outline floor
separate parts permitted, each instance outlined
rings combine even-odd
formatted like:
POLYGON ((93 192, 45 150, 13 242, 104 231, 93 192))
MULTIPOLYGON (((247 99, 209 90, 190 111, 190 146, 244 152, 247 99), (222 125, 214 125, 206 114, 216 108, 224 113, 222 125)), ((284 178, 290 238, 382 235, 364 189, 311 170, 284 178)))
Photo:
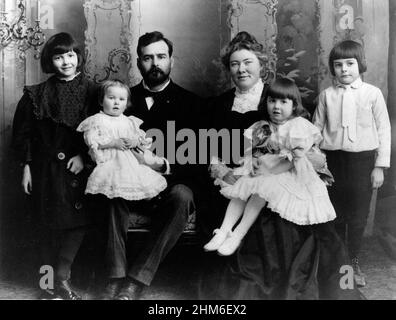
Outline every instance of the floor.
MULTIPOLYGON (((152 285, 143 291, 141 300, 191 300, 196 299, 196 294, 195 285, 197 281, 199 272, 200 260, 204 257, 200 254, 196 255, 191 252, 191 247, 186 247, 180 246, 165 260, 158 273, 152 285)), ((375 238, 366 238, 364 244, 362 257, 361 261, 362 267, 367 276, 368 283, 366 287, 361 290, 368 300, 396 300, 396 261, 389 258, 375 238)), ((0 278, 0 299, 5 300, 32 300, 37 299, 38 291, 35 286, 26 274, 20 272, 10 276, 0 278)), ((95 298, 92 292, 89 288, 84 295, 84 299, 91 300, 95 298)))

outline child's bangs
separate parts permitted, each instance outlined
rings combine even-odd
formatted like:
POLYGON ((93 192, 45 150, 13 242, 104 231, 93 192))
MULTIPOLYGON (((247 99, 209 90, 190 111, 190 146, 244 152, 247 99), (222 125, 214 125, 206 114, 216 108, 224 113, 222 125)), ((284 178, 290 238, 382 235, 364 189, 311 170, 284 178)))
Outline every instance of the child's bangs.
POLYGON ((349 59, 354 58, 358 60, 359 60, 360 56, 360 54, 357 49, 356 47, 348 46, 344 45, 346 46, 340 47, 336 47, 334 48, 333 57, 332 57, 334 62, 334 60, 343 59, 349 59))
POLYGON ((275 99, 289 99, 295 101, 297 100, 295 85, 287 85, 287 83, 280 83, 276 80, 270 87, 268 90, 267 96, 271 97, 275 99))
POLYGON ((68 52, 73 51, 78 54, 79 53, 79 49, 78 48, 75 44, 71 43, 69 44, 59 44, 53 48, 53 50, 52 55, 63 54, 68 52))

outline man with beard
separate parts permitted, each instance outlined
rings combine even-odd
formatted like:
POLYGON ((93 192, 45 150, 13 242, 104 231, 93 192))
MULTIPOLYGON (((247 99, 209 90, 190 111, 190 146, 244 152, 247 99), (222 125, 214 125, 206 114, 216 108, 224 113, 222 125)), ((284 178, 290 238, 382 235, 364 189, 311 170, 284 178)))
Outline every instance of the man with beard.
MULTIPOLYGON (((175 161, 168 161, 158 156, 148 157, 144 154, 134 152, 139 160, 162 174, 167 178, 168 188, 155 198, 148 201, 116 201, 110 211, 110 229, 107 259, 110 265, 110 281, 106 288, 107 298, 121 300, 131 300, 137 299, 143 287, 150 285, 162 260, 174 246, 182 233, 188 221, 188 216, 195 211, 194 199, 199 188, 197 184, 197 166, 179 164, 175 161), (139 208, 143 214, 151 214, 153 226, 150 236, 131 266, 127 269, 126 246, 129 213, 139 208)), ((173 47, 172 42, 165 38, 161 32, 155 31, 143 35, 139 38, 137 50, 138 56, 137 63, 143 79, 141 83, 131 89, 131 107, 125 111, 125 115, 133 115, 143 120, 141 127, 146 132, 150 129, 159 129, 163 134, 163 140, 165 144, 163 150, 167 150, 168 134, 168 125, 173 126, 176 133, 182 128, 197 129, 198 110, 200 101, 197 96, 174 83, 170 78, 170 73, 174 62, 172 57, 173 47)), ((171 152, 177 149, 181 142, 172 141, 176 148, 169 147, 171 152)), ((176 140, 173 135, 170 139, 176 140)), ((167 154, 170 160, 172 155, 167 154)))

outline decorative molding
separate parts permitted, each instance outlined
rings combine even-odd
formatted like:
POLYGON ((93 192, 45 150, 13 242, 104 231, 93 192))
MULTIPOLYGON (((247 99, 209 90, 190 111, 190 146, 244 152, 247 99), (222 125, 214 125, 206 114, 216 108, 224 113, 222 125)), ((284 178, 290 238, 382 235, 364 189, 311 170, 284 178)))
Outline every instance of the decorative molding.
POLYGON ((267 9, 267 13, 270 18, 271 16, 271 24, 273 28, 274 32, 266 38, 265 45, 267 49, 268 58, 268 70, 265 76, 264 75, 264 80, 267 81, 276 78, 276 65, 277 61, 276 48, 276 39, 278 32, 276 17, 277 10, 278 0, 270 0, 266 1, 262 0, 256 0, 262 3, 267 9))
POLYGON ((325 51, 323 48, 321 39, 322 39, 323 30, 322 29, 322 17, 321 2, 324 0, 315 0, 316 4, 316 16, 318 20, 318 25, 316 30, 318 37, 319 41, 318 46, 316 50, 318 57, 318 62, 317 75, 319 87, 318 89, 320 90, 320 83, 321 83, 328 77, 329 71, 327 63, 325 57, 325 51))
POLYGON ((231 32, 231 40, 239 31, 239 19, 242 14, 243 14, 244 8, 241 2, 245 2, 242 0, 231 0, 230 4, 228 6, 227 25, 229 28, 231 32))
POLYGON ((34 51, 34 59, 40 59, 40 48, 45 42, 46 38, 40 26, 40 1, 37 0, 36 5, 37 10, 36 19, 30 26, 28 25, 29 15, 27 11, 28 6, 33 4, 29 1, 27 4, 27 0, 19 0, 18 5, 15 0, 16 11, 14 17, 9 18, 6 16, 11 13, 10 7, 6 9, 5 0, 2 1, 0 11, 0 46, 2 50, 8 46, 12 49, 16 47, 19 53, 19 59, 24 61, 26 58, 26 52, 32 47, 34 51))
POLYGON ((131 30, 131 21, 132 17, 130 1, 124 0, 86 0, 84 4, 84 11, 87 22, 87 29, 85 32, 85 50, 86 58, 85 71, 88 76, 96 82, 101 82, 112 77, 114 73, 128 84, 132 80, 129 78, 131 65, 130 43, 132 42, 133 38, 131 30), (119 35, 119 42, 117 47, 110 47, 114 42, 114 38, 106 38, 106 34, 98 34, 98 25, 105 26, 115 31, 110 34, 119 35), (107 59, 102 58, 104 52, 108 52, 107 59))
POLYGON ((131 62, 129 69, 129 75, 128 77, 130 86, 136 85, 141 80, 140 73, 138 69, 136 61, 137 61, 137 53, 136 51, 138 40, 141 34, 142 21, 141 6, 140 0, 128 0, 130 6, 129 11, 130 16, 129 17, 129 50, 131 58, 131 62))
POLYGON ((118 73, 120 70, 120 64, 116 62, 121 62, 124 64, 129 65, 131 60, 131 56, 128 50, 127 50, 123 48, 118 48, 110 51, 108 55, 108 65, 104 67, 104 70, 105 74, 101 79, 99 74, 95 74, 93 80, 97 83, 103 82, 104 81, 110 78, 111 73, 118 73))

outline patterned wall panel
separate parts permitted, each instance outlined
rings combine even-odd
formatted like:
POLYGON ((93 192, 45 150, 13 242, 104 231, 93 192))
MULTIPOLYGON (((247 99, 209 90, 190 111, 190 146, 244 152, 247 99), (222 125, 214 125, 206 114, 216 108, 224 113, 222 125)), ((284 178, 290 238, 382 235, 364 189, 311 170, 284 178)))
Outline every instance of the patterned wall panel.
POLYGON ((318 60, 318 52, 320 49, 320 44, 317 31, 319 25, 318 8, 315 0, 279 0, 277 16, 278 34, 276 42, 276 50, 278 59, 277 64, 277 76, 286 77, 293 79, 299 87, 303 100, 304 106, 312 113, 315 107, 315 99, 318 93, 318 83, 323 75, 323 70, 318 60))
POLYGON ((133 37, 131 31, 131 22, 132 14, 131 5, 132 1, 114 0, 87 0, 84 4, 84 10, 87 23, 87 28, 85 34, 86 66, 85 64, 86 73, 96 82, 101 82, 107 79, 118 78, 127 82, 131 81, 129 72, 131 67, 131 54, 129 48, 129 44, 133 37))

